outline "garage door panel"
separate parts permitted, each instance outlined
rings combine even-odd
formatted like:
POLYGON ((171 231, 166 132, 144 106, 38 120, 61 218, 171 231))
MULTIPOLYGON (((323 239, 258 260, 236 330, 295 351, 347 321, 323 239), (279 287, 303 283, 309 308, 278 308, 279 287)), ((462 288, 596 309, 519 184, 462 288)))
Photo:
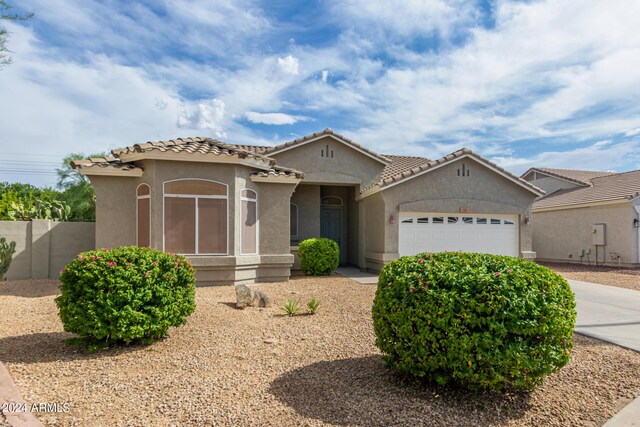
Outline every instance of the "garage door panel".
POLYGON ((399 252, 401 256, 427 252, 459 251, 470 252, 489 253, 514 256, 518 256, 518 249, 517 216, 493 215, 472 215, 421 213, 413 213, 411 214, 401 214, 401 220, 399 226, 399 252))

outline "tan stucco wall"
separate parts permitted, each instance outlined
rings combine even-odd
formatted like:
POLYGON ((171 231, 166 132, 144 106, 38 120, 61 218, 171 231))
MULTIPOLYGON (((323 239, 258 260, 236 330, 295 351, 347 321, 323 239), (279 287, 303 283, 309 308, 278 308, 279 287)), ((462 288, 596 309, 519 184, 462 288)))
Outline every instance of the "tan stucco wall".
POLYGON ((622 204, 560 210, 534 213, 532 217, 533 235, 533 248, 539 260, 577 262, 587 263, 587 257, 580 259, 581 250, 590 251, 589 260, 592 264, 595 259, 595 247, 592 240, 592 224, 606 223, 606 246, 598 248, 599 263, 604 262, 611 263, 610 252, 616 252, 621 256, 620 263, 625 264, 633 264, 638 262, 635 253, 636 241, 638 237, 637 230, 633 228, 633 219, 637 217, 635 211, 631 205, 626 202, 622 204))
POLYGON ((13 256, 12 262, 6 276, 8 280, 58 278, 60 270, 81 252, 93 249, 95 245, 95 223, 73 222, 57 222, 45 220, 34 220, 29 222, 19 221, 0 221, 0 236, 16 242, 16 251, 13 256))
POLYGON ((136 245, 136 189, 141 183, 149 184, 151 191, 151 247, 163 250, 163 182, 179 179, 205 179, 219 182, 228 185, 228 254, 224 256, 198 256, 192 257, 199 281, 203 283, 250 283, 254 281, 286 280, 293 258, 289 250, 289 203, 295 184, 257 183, 251 181, 250 176, 254 169, 241 165, 209 163, 146 160, 139 163, 145 171, 141 178, 105 177, 90 177, 97 194, 96 211, 96 247, 106 247, 136 245), (240 255, 240 231, 241 223, 239 206, 242 189, 256 190, 258 201, 258 255, 240 255))
MULTIPOLYGON (((465 158, 449 164, 438 169, 395 186, 381 192, 384 202, 384 252, 387 257, 398 257, 398 235, 399 225, 398 212, 428 212, 457 213, 462 208, 470 208, 470 213, 519 214, 519 237, 520 251, 532 251, 532 227, 523 223, 522 218, 531 213, 531 207, 536 195, 470 158, 465 158), (457 176, 457 171, 463 162, 470 171, 470 177, 457 176), (397 218, 393 225, 389 220, 391 214, 397 218)), ((378 236, 372 238, 376 248, 379 248, 378 236)))
POLYGON ((291 202, 298 206, 298 237, 293 243, 300 242, 313 237, 319 237, 320 233, 320 185, 307 185, 303 182, 297 186, 291 198, 291 202))
POLYGON ((333 184, 360 184, 364 186, 374 182, 385 165, 361 153, 330 137, 326 137, 273 155, 279 165, 297 169, 305 173, 305 183, 319 183, 328 185, 333 184), (321 157, 321 150, 326 149, 327 144, 334 153, 334 157, 321 157))
POLYGON ((563 189, 576 188, 581 187, 577 184, 574 184, 563 180, 551 177, 547 177, 542 175, 538 175, 538 179, 533 180, 529 180, 530 183, 541 189, 545 191, 546 194, 550 194, 558 190, 563 189))

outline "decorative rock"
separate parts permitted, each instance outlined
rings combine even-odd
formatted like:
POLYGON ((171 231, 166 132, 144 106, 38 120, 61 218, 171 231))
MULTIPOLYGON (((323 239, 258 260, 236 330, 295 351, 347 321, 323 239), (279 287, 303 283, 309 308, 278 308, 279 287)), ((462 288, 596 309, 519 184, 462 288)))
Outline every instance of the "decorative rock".
POLYGON ((236 307, 242 309, 249 306, 262 308, 267 307, 271 307, 271 303, 269 298, 263 291, 259 290, 252 289, 245 285, 236 285, 236 296, 237 298, 236 307))
POLYGON ((266 339, 265 338, 264 343, 269 344, 277 344, 278 342, 278 340, 274 338, 268 338, 270 339, 266 339))

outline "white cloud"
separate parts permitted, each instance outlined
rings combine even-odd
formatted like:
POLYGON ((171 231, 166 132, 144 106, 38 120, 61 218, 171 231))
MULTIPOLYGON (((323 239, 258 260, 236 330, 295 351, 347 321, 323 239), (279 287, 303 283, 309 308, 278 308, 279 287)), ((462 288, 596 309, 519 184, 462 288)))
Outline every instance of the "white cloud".
POLYGON ((304 116, 298 116, 281 113, 260 113, 251 111, 246 113, 245 116, 248 120, 254 123, 273 125, 288 125, 295 124, 296 122, 309 120, 309 118, 304 116))
POLYGON ((631 129, 625 132, 625 136, 634 136, 640 134, 640 127, 633 129, 631 129))
POLYGON ((321 80, 326 83, 329 75, 329 71, 327 70, 322 70, 321 76, 321 80))
POLYGON ((299 75, 299 59, 292 56, 293 55, 289 55, 283 58, 279 57, 277 60, 278 65, 281 71, 286 74, 295 75, 299 75))
POLYGON ((177 119, 177 124, 179 128, 196 129, 200 129, 213 131, 214 135, 219 138, 226 138, 226 133, 223 127, 223 122, 225 118, 225 106, 224 102, 215 98, 209 101, 203 101, 195 103, 184 103, 181 111, 177 119))

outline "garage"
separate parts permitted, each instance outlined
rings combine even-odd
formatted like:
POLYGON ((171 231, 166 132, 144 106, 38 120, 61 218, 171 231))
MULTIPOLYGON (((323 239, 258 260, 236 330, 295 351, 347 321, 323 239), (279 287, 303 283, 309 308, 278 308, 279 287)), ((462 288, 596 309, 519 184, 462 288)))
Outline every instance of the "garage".
POLYGON ((401 213, 399 227, 399 256, 412 255, 424 252, 462 251, 467 252, 487 253, 501 255, 518 256, 518 225, 517 215, 496 215, 486 214, 480 215, 432 213, 401 213))

